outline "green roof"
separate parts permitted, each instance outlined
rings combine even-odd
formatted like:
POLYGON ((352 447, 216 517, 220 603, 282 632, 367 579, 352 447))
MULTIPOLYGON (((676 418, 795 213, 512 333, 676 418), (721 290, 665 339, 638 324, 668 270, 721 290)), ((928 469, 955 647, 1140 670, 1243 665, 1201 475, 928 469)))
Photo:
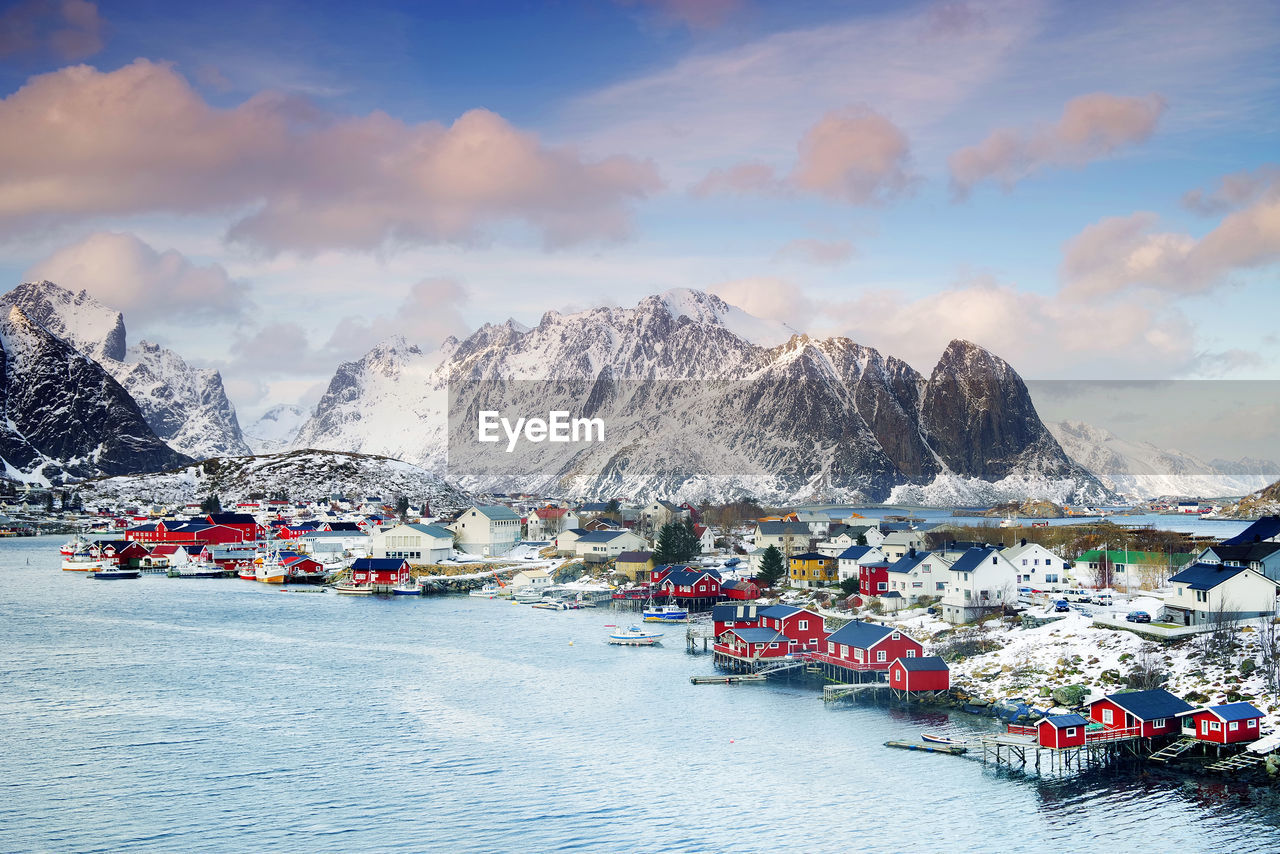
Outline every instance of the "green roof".
MULTIPOLYGON (((1171 565, 1177 567, 1188 563, 1193 559, 1193 555, 1185 553, 1169 553, 1122 550, 1106 550, 1107 559, 1113 564, 1130 565, 1142 564, 1147 565, 1171 565)), ((1102 550, 1095 549, 1084 552, 1077 558, 1077 562, 1094 563, 1099 562, 1102 550)))

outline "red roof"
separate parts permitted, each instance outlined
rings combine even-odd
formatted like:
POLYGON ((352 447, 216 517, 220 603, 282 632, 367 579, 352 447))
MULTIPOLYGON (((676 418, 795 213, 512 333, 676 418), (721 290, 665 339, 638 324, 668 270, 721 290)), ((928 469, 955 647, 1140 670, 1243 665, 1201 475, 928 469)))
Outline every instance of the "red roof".
POLYGON ((567 514, 568 509, 559 507, 546 507, 535 510, 535 515, 542 519, 548 519, 561 518, 567 514))

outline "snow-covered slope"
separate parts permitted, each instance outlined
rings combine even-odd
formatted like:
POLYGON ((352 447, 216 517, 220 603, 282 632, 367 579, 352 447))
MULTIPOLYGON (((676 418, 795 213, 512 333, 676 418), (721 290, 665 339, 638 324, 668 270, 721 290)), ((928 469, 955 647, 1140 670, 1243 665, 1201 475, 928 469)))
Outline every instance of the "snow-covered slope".
POLYGON ((999 498, 1099 499, 1106 492, 1092 477, 1069 461, 1036 416, 1025 387, 1007 363, 968 342, 953 342, 928 380, 903 362, 845 339, 812 340, 800 334, 768 349, 743 337, 768 326, 713 296, 689 290, 644 298, 635 308, 599 308, 570 315, 548 312, 533 330, 515 324, 485 325, 463 341, 447 340, 439 352, 427 355, 399 340, 380 345, 359 361, 342 365, 294 446, 355 450, 402 458, 456 478, 468 489, 545 491, 581 496, 720 498, 745 494, 776 501, 806 499, 883 500, 898 486, 927 487, 946 477, 955 501, 973 500, 969 479, 999 498), (608 441, 584 445, 527 445, 511 457, 475 441, 477 412, 491 407, 513 417, 543 415, 557 409, 605 420, 608 441))
POLYGON ((1209 462, 1180 451, 1160 448, 1148 442, 1126 440, 1107 430, 1078 421, 1061 421, 1047 426, 1069 456, 1114 490, 1141 499, 1169 496, 1210 497, 1241 495, 1260 489, 1280 477, 1280 465, 1262 460, 1225 461, 1216 459, 1209 462))
POLYGON ((243 429, 244 438, 254 454, 271 454, 290 449, 301 427, 310 417, 310 411, 300 406, 292 404, 281 404, 271 408, 243 429))
POLYGON ((0 298, 0 306, 20 306, 26 315, 101 365, 131 394, 154 433, 176 450, 196 458, 251 453, 243 439, 234 408, 227 397, 217 370, 190 368, 178 354, 145 341, 126 349, 126 334, 122 315, 82 292, 77 296, 53 283, 44 281, 22 284, 0 298))
POLYGON ((426 499, 433 513, 445 513, 466 507, 471 501, 469 496, 420 468, 401 461, 365 455, 320 451, 299 451, 273 455, 208 459, 176 470, 147 475, 105 478, 86 482, 80 490, 85 503, 127 504, 137 502, 193 502, 215 493, 224 503, 244 499, 251 493, 285 494, 292 500, 321 500, 334 495, 360 496, 367 495, 406 496, 415 504, 426 499))
POLYGON ((0 376, 0 452, 6 477, 42 485, 97 475, 156 470, 189 461, 160 441, 146 423, 132 398, 99 364, 29 318, 20 307, 10 305, 0 321, 0 354, 4 376, 0 376))

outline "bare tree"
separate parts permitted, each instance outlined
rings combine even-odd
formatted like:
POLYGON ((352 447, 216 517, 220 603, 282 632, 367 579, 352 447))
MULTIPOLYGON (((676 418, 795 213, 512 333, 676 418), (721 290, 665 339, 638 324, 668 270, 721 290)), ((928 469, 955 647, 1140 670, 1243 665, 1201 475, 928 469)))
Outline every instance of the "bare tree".
POLYGON ((1258 618, 1258 635, 1260 651, 1260 660, 1259 669, 1261 670, 1266 688, 1271 691, 1280 690, 1280 627, 1277 623, 1277 615, 1273 607, 1273 611, 1258 618))
POLYGON ((1126 681, 1129 687, 1138 690, 1148 690, 1160 687, 1167 681, 1167 675, 1164 670, 1163 663, 1155 643, 1149 642, 1143 642, 1142 646, 1135 658, 1129 672, 1126 676, 1126 681))
POLYGON ((1092 568, 1093 580, 1095 589, 1108 589, 1113 587, 1115 573, 1114 566, 1108 555, 1107 551, 1104 547, 1101 551, 1096 565, 1092 568))

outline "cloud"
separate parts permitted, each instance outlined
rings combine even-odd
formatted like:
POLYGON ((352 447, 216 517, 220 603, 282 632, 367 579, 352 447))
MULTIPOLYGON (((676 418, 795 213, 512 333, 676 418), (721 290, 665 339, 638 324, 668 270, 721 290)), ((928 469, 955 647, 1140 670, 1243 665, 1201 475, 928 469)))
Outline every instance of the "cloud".
POLYGON ((670 23, 683 25, 691 29, 710 29, 718 26, 743 6, 743 0, 614 0, 620 5, 628 7, 649 7, 656 11, 660 19, 670 23))
POLYGON ((357 358, 382 340, 397 335, 428 350, 433 349, 449 336, 465 335, 470 330, 460 311, 471 300, 469 291, 456 280, 448 278, 427 278, 413 284, 404 299, 393 312, 376 316, 371 321, 359 316, 343 318, 323 348, 330 361, 337 362, 357 358))
POLYGON ((1165 108, 1164 100, 1155 94, 1141 98, 1095 93, 1077 97, 1068 101, 1057 124, 1034 130, 998 128, 979 144, 956 151, 948 160, 953 189, 958 197, 965 197, 979 182, 997 180, 1007 190, 1020 181, 1043 168, 1053 166, 1081 166, 1110 155, 1122 147, 1139 143, 1149 138, 1165 108))
POLYGON ((197 265, 175 250, 158 251, 132 234, 101 232, 58 250, 28 271, 27 279, 47 279, 71 290, 84 289, 105 304, 123 312, 128 321, 143 324, 166 319, 237 320, 248 311, 247 287, 232 279, 220 264, 197 265))
POLYGON ((0 16, 0 58, 26 54, 47 52, 64 61, 77 61, 98 53, 103 49, 105 23, 99 14, 97 4, 83 0, 26 0, 13 6, 0 16))
POLYGON ((823 241, 811 238, 798 238, 785 243, 778 251, 776 257, 802 260, 816 265, 837 266, 844 263, 854 256, 853 245, 848 240, 823 241))
POLYGON ((885 117, 865 107, 855 107, 828 113, 806 131, 799 143, 797 159, 791 173, 782 179, 765 163, 745 163, 713 171, 692 190, 698 196, 727 191, 775 194, 803 192, 854 205, 868 205, 887 201, 903 193, 914 182, 907 170, 909 146, 905 133, 885 117))
POLYGON ((1224 217, 1212 230, 1198 239, 1189 234, 1157 231, 1159 216, 1149 212, 1138 212, 1125 217, 1108 218, 1089 225, 1065 244, 1061 270, 1065 292, 1078 300, 1135 289, 1150 289, 1178 294, 1203 293, 1227 283, 1234 272, 1265 266, 1280 260, 1280 180, 1274 180, 1269 186, 1252 188, 1248 194, 1254 201, 1224 217))
POLYGON ((708 288, 709 292, 719 296, 727 302, 756 317, 778 321, 798 330, 808 329, 815 313, 815 305, 798 287, 788 280, 774 277, 753 277, 716 284, 708 288))
POLYGON ((1188 191, 1182 198, 1183 206, 1192 211, 1205 215, 1219 215, 1253 202, 1272 188, 1280 184, 1280 165, 1266 164, 1253 171, 1243 171, 1222 176, 1214 190, 1206 191, 1198 188, 1188 191))
POLYGON ((546 146, 534 135, 481 108, 469 111, 447 126, 434 122, 409 124, 380 112, 348 118, 327 113, 300 97, 264 92, 229 110, 209 106, 173 68, 141 59, 110 73, 79 65, 34 78, 0 104, 0 166, 0 230, 21 234, 53 223, 100 215, 162 212, 235 214, 229 238, 266 253, 293 250, 311 254, 327 248, 370 250, 396 245, 475 241, 486 227, 513 221, 527 224, 550 245, 624 237, 630 229, 630 205, 661 188, 653 165, 620 155, 589 161, 570 148, 546 146))

